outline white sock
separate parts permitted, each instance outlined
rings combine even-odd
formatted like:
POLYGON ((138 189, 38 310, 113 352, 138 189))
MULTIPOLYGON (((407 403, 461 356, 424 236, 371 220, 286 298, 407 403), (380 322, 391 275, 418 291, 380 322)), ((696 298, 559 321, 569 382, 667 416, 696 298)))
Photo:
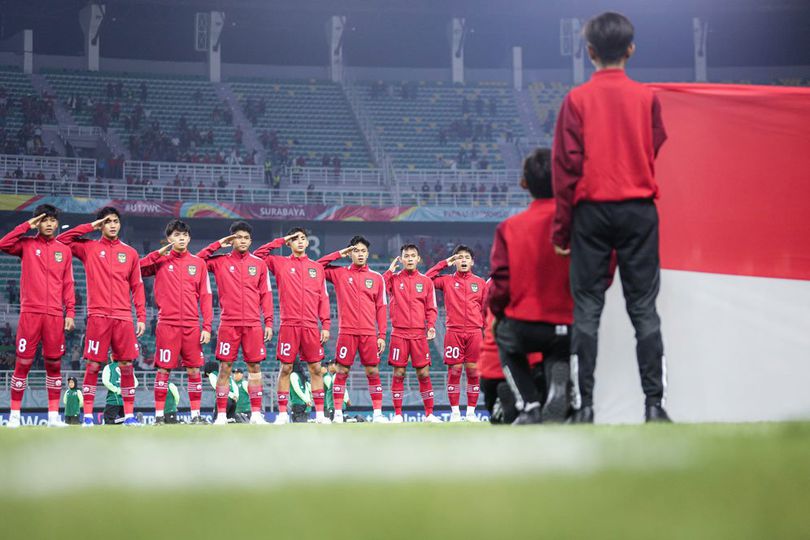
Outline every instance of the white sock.
POLYGON ((382 416, 382 409, 374 409, 373 412, 373 416, 377 417, 378 416, 382 416))
POLYGON ((460 407, 458 406, 451 406, 451 410, 453 414, 459 414, 460 416, 460 407))
POLYGON ((324 412, 322 411, 316 411, 316 420, 323 419, 324 417, 324 412))
POLYGON ((200 410, 191 410, 191 414, 192 418, 200 416, 200 410))
POLYGON ((84 418, 88 418, 92 420, 93 419, 93 415, 91 414, 84 413, 84 418))
POLYGON ((48 419, 51 420, 59 420, 59 415, 58 411, 49 411, 48 414, 48 419))
POLYGON ((475 410, 473 407, 469 407, 469 405, 466 410, 466 415, 469 416, 474 416, 476 415, 475 410))
POLYGON ((156 408, 155 415, 156 417, 160 417, 164 416, 164 411, 162 410, 157 410, 156 408))
POLYGON ((20 417, 21 413, 20 410, 11 410, 10 413, 10 417, 20 417))
POLYGON ((284 411, 285 412, 279 412, 277 416, 278 417, 284 419, 288 418, 288 412, 284 411))
POLYGON ((130 413, 131 414, 125 414, 124 418, 126 419, 124 420, 129 419, 134 417, 134 415, 130 413))

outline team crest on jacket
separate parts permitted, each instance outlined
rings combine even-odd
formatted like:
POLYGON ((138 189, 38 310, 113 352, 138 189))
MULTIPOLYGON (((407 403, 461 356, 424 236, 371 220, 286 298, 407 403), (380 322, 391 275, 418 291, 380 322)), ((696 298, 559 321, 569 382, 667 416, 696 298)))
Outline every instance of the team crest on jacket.
POLYGON ((365 285, 367 289, 371 289, 373 286, 373 279, 366 279, 365 281, 365 285))
POLYGON ((317 277, 317 273, 316 269, 312 268, 311 267, 308 271, 311 278, 315 278, 317 277))
POLYGON ((249 266, 248 268, 248 272, 250 276, 256 276, 257 274, 257 267, 255 266, 249 266))
POLYGON ((191 276, 195 276, 197 272, 197 267, 195 266, 189 266, 187 267, 188 271, 188 274, 191 276))
POLYGON ((127 254, 122 252, 117 254, 117 258, 119 262, 119 263, 125 263, 127 260, 127 254))
POLYGON ((417 293, 419 293, 423 292, 424 285, 421 283, 417 283, 415 286, 417 293))
POLYGON ((473 283, 472 285, 471 283, 471 288, 472 292, 477 293, 479 289, 479 287, 477 283, 473 283))
POLYGON ((63 261, 63 253, 58 251, 54 253, 55 262, 60 263, 63 261))

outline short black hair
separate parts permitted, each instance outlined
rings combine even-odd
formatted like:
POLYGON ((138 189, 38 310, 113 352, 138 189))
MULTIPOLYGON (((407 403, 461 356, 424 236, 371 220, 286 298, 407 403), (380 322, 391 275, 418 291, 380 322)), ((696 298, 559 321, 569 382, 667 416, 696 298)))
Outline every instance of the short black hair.
POLYGON ((285 235, 285 236, 289 236, 293 234, 300 233, 307 237, 309 236, 309 232, 305 229, 300 227, 292 227, 285 235))
POLYGON ((219 370, 219 363, 215 361, 209 361, 204 364, 203 371, 206 376, 212 373, 217 373, 219 370))
POLYGON ((634 28, 630 20, 622 14, 615 12, 605 12, 589 20, 586 24, 584 30, 584 37, 588 44, 592 46, 598 59, 605 64, 614 64, 626 57, 628 49, 634 41, 634 28))
POLYGON ((44 213, 46 218, 53 218, 58 220, 59 216, 59 210, 54 206, 50 204, 42 204, 37 206, 33 212, 33 216, 36 217, 44 213))
POLYGON ((352 238, 349 243, 349 246, 354 246, 358 244, 363 244, 368 248, 370 248, 370 242, 364 237, 360 235, 357 235, 352 238))
POLYGON ((109 206, 105 206, 98 211, 96 215, 96 220, 102 219, 108 215, 114 215, 120 219, 121 219, 121 215, 119 211, 115 207, 109 206))
POLYGON ((551 150, 544 148, 538 148, 525 158, 523 166, 523 177, 527 185, 528 190, 534 199, 548 199, 553 197, 551 167, 551 150))
POLYGON ((403 245, 402 245, 400 249, 400 254, 401 254, 406 250, 415 250, 419 255, 419 249, 417 245, 412 243, 408 243, 403 245))
POLYGON ((243 370, 240 368, 234 368, 233 370, 233 374, 239 373, 243 373, 243 370))
POLYGON ((174 219, 168 223, 165 229, 165 236, 167 237, 171 235, 174 231, 188 233, 190 236, 191 230, 187 223, 178 219, 174 219))
POLYGON ((467 252, 471 255, 469 256, 474 259, 474 253, 472 249, 468 246, 463 244, 460 244, 453 250, 452 255, 456 255, 461 252, 467 252))
POLYGON ((236 221, 232 223, 229 229, 230 234, 234 234, 240 231, 246 232, 251 235, 252 235, 253 230, 251 225, 245 221, 241 220, 240 221, 236 221))

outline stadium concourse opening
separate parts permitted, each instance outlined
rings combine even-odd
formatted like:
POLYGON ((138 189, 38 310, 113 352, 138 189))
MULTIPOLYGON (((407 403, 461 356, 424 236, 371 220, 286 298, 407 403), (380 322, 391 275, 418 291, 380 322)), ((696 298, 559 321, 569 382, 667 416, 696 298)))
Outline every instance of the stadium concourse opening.
POLYGON ((800 538, 806 536, 808 496, 810 301, 810 136, 810 4, 800 0, 689 0, 673 3, 600 2, 307 0, 33 0, 0 3, 0 481, 0 521, 10 535, 131 537, 257 535, 257 526, 278 537, 392 538, 537 536, 647 538, 800 538), (127 502, 110 513, 96 504, 106 496, 127 502), (328 530, 312 524, 314 512, 329 516, 328 530), (237 496, 221 520, 223 493, 237 496))

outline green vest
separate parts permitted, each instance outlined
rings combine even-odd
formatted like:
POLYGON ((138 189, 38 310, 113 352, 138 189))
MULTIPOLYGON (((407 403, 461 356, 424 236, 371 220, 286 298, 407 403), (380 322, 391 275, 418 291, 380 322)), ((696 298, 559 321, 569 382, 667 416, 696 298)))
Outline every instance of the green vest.
MULTIPOLYGON (((117 362, 112 362, 109 364, 110 372, 110 383, 120 388, 120 370, 117 362)), ((115 393, 107 390, 106 405, 116 405, 121 406, 124 404, 120 393, 115 393)))
MULTIPOLYGON (((305 396, 306 394, 306 384, 304 379, 296 374, 292 374, 295 376, 291 376, 290 381, 291 386, 296 385, 305 396)), ((307 403, 298 395, 292 387, 290 390, 290 401, 291 405, 307 405, 307 403)))
POLYGON ((238 391, 238 398, 236 406, 236 413, 251 413, 251 406, 250 402, 249 393, 247 389, 247 382, 243 380, 239 383, 237 383, 238 391))
POLYGON ((333 376, 327 373, 327 374, 323 376, 323 382, 325 393, 325 410, 332 410, 335 408, 334 404, 333 385, 333 376))
POLYGON ((79 397, 79 391, 77 387, 73 389, 69 389, 66 391, 65 402, 65 416, 75 417, 80 415, 81 409, 79 397))
POLYGON ((174 383, 170 383, 168 390, 164 407, 164 415, 177 413, 177 401, 172 390, 176 391, 176 387, 174 383))

